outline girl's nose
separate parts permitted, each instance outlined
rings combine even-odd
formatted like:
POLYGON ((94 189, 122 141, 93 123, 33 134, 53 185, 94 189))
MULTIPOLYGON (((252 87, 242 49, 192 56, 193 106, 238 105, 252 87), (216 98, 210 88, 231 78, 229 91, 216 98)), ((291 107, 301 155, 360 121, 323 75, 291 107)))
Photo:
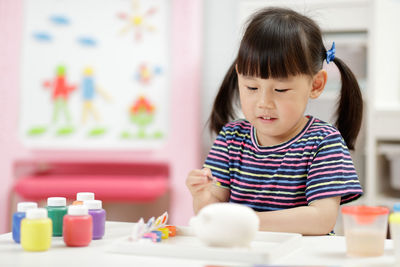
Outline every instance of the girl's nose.
POLYGON ((273 96, 271 92, 267 92, 270 90, 263 90, 263 91, 260 95, 258 102, 258 107, 262 109, 270 109, 274 108, 275 105, 274 104, 273 96))

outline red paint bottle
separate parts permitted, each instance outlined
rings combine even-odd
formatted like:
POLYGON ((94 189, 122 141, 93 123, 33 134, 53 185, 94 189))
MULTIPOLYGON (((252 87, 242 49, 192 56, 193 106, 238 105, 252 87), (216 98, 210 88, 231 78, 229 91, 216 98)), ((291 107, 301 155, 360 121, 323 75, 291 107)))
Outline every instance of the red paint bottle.
POLYGON ((93 223, 92 216, 88 214, 88 208, 83 205, 72 205, 68 207, 68 213, 64 216, 63 223, 63 234, 65 245, 75 247, 88 246, 92 239, 93 223))

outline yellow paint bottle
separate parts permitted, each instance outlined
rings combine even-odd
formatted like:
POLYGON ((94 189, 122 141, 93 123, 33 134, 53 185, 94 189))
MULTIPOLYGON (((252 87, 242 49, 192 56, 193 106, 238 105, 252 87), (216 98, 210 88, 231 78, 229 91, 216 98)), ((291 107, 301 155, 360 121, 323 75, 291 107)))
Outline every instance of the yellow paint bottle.
POLYGON ((52 221, 48 218, 47 214, 47 210, 43 208, 36 209, 31 209, 26 211, 26 217, 22 220, 21 225, 21 244, 24 250, 29 251, 45 251, 49 249, 51 244, 52 232, 52 221))

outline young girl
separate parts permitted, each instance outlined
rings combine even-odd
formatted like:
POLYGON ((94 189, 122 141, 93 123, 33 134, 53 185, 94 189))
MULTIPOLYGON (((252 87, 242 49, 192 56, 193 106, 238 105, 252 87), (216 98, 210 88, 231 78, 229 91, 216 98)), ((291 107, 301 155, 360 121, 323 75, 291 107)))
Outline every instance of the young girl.
POLYGON ((361 125, 363 105, 361 93, 357 82, 352 72, 335 54, 334 44, 328 52, 323 43, 320 30, 314 21, 289 9, 275 8, 268 8, 255 13, 250 20, 240 45, 238 55, 228 71, 217 94, 210 119, 210 128, 218 134, 204 165, 204 169, 191 171, 186 180, 186 184, 192 194, 195 213, 208 204, 218 202, 233 202, 249 206, 256 211, 260 219, 260 230, 270 231, 295 232, 307 235, 323 235, 332 231, 336 221, 339 205, 356 199, 361 195, 362 191, 348 148, 353 149, 361 125), (329 124, 311 116, 304 116, 308 100, 318 98, 323 90, 327 80, 327 72, 322 68, 324 60, 335 63, 341 74, 342 86, 337 111, 336 128, 329 124), (235 117, 234 109, 238 96, 245 119, 228 122, 235 117))

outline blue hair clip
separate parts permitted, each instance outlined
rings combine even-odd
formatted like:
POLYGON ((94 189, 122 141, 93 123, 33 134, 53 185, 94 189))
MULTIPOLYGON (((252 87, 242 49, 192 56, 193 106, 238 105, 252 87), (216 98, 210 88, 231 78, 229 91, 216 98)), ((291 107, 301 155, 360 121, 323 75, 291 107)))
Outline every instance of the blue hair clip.
POLYGON ((333 61, 335 57, 336 48, 335 50, 335 42, 333 42, 332 45, 331 49, 326 52, 326 61, 328 65, 331 61, 333 61))

